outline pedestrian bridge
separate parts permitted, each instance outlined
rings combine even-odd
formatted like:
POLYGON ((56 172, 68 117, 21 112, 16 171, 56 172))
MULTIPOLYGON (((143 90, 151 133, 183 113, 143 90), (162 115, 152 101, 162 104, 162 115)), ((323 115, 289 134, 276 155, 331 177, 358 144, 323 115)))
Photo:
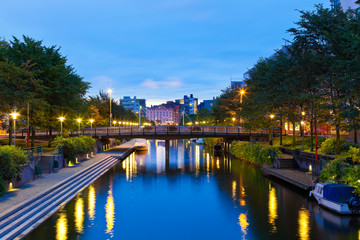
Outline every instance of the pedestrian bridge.
MULTIPOLYGON (((193 138, 216 137, 234 138, 246 141, 250 141, 250 136, 256 138, 268 138, 269 132, 267 129, 254 131, 248 131, 241 127, 227 126, 152 126, 140 127, 131 126, 127 127, 100 127, 86 128, 80 131, 74 131, 69 133, 70 136, 74 136, 83 135, 101 139, 114 138, 135 138, 158 139, 182 139, 193 138)), ((36 136, 48 136, 50 132, 46 131, 37 131, 36 136)), ((61 133, 53 130, 52 135, 57 135, 61 133)), ((24 137, 27 133, 22 133, 24 137)))

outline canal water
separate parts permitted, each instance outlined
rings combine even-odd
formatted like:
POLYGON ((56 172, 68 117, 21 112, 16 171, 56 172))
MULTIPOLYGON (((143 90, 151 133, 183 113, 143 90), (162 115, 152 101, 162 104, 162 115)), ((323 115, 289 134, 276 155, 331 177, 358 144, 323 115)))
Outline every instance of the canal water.
POLYGON ((187 140, 175 140, 170 142, 170 150, 168 162, 165 158, 165 142, 151 139, 149 151, 142 153, 134 153, 121 163, 114 167, 82 192, 26 237, 25 239, 47 240, 52 239, 160 239, 284 239, 288 240, 297 239, 303 240, 312 239, 360 239, 359 218, 341 217, 318 207, 316 203, 304 193, 284 184, 263 177, 261 171, 236 159, 225 156, 216 157, 206 148, 187 140))

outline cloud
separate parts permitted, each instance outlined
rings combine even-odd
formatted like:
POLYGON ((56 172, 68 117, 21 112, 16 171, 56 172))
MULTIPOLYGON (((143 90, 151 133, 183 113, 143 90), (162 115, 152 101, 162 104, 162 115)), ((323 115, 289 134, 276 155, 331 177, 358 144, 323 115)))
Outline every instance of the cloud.
POLYGON ((141 86, 146 87, 151 89, 168 88, 174 88, 182 86, 183 83, 181 79, 174 77, 169 77, 164 81, 156 81, 152 79, 147 79, 141 83, 141 86))

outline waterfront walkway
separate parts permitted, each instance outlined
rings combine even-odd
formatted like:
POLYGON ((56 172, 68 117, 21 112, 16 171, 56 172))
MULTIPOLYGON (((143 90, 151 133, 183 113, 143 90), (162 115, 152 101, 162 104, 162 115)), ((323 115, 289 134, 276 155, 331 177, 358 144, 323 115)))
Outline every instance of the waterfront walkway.
POLYGON ((48 174, 44 174, 39 178, 27 183, 0 196, 0 239, 10 239, 16 236, 23 236, 22 232, 26 233, 30 231, 48 217, 66 202, 72 199, 80 191, 89 185, 119 161, 118 159, 123 159, 133 151, 133 143, 136 141, 130 141, 124 146, 120 145, 123 151, 116 151, 116 146, 114 151, 107 151, 102 153, 98 153, 96 156, 84 161, 78 163, 74 166, 63 168, 54 173, 48 174), (34 220, 22 220, 23 215, 29 215, 28 219, 34 215, 34 220), (73 185, 74 180, 79 184, 73 185), (54 205, 52 208, 50 203, 54 205))
POLYGON ((305 190, 311 190, 314 186, 311 175, 305 172, 299 170, 287 169, 278 169, 270 167, 266 167, 262 169, 264 175, 273 176, 293 185, 305 190))

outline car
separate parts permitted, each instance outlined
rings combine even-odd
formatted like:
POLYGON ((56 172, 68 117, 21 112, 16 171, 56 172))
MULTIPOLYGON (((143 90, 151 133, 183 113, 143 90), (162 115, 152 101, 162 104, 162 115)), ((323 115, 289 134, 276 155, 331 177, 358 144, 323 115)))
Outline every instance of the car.
MULTIPOLYGON (((318 136, 319 135, 326 135, 327 134, 326 131, 325 131, 321 129, 317 129, 318 136)), ((311 134, 310 130, 307 131, 303 134, 307 135, 310 135, 311 134)), ((313 131, 313 134, 315 134, 315 128, 313 131)))

